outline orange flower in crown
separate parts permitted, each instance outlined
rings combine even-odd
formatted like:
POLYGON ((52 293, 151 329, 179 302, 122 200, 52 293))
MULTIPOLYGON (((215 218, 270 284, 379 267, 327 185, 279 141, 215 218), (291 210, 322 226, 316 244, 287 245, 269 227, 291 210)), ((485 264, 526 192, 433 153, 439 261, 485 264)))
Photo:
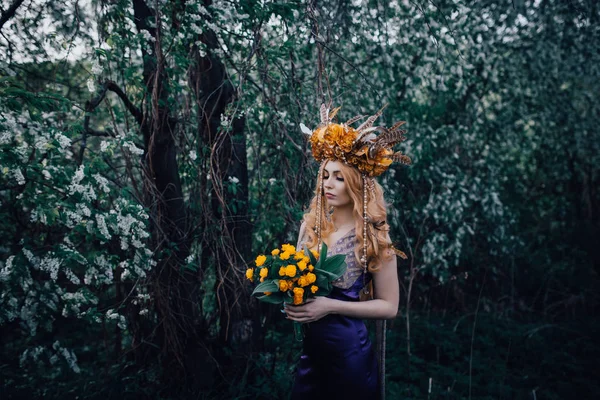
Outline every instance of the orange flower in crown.
POLYGON ((365 116, 359 116, 355 117, 342 124, 331 122, 341 107, 339 107, 330 112, 328 108, 323 104, 320 109, 321 123, 312 133, 306 126, 301 125, 303 132, 310 136, 313 157, 319 162, 326 160, 338 160, 356 168, 361 172, 371 177, 380 176, 394 161, 407 165, 411 163, 410 158, 400 152, 392 151, 393 146, 406 140, 404 135, 407 131, 399 129, 406 121, 398 122, 390 128, 380 127, 373 127, 375 120, 382 115, 383 108, 374 115, 369 117, 366 121, 357 128, 350 126, 365 116))

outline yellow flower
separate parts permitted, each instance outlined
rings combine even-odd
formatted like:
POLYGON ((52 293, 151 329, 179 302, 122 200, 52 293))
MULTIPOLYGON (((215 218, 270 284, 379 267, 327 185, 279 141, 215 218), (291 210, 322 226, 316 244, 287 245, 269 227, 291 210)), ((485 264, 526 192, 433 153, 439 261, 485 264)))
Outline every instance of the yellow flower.
POLYGON ((285 269, 285 274, 290 277, 294 277, 296 275, 297 269, 295 265, 288 265, 285 269))
POLYGON ((307 264, 311 263, 310 262, 310 258, 305 256, 305 257, 301 260, 307 264))
POLYGON ((310 289, 313 294, 317 292, 319 288, 315 285, 312 285, 310 289))
POLYGON ((283 266, 281 266, 278 273, 279 273, 280 276, 285 276, 286 274, 286 268, 283 266))
POLYGON ((273 293, 271 292, 265 292, 263 293, 267 296, 269 296, 273 293))
POLYGON ((314 273, 310 272, 306 275, 306 280, 307 280, 309 284, 315 282, 317 277, 316 276, 314 273))
POLYGON ((311 273, 314 269, 314 266, 313 265, 309 265, 308 268, 308 269, 311 273))
POLYGON ((296 251, 294 255, 294 259, 298 260, 302 260, 305 256, 303 252, 301 251, 296 251))
POLYGON ((264 282, 265 278, 263 277, 261 277, 260 280, 261 283, 264 282))
POLYGON ((294 296, 293 301, 294 306, 302 303, 303 299, 304 290, 301 288, 297 288, 297 287, 293 289, 294 296))
POLYGON ((300 260, 297 264, 299 269, 301 270, 299 271, 304 271, 307 267, 307 263, 303 260, 300 260))
POLYGON ((314 257, 318 259, 319 257, 319 252, 316 250, 310 250, 314 257))
POLYGON ((255 261, 256 266, 259 267, 263 265, 266 260, 266 256, 264 255, 258 255, 255 261))
POLYGON ((280 280, 279 283, 279 290, 283 292, 287 291, 290 287, 289 286, 288 281, 284 280, 280 280))
POLYGON ((272 249, 271 255, 276 256, 280 253, 280 250, 278 249, 274 249, 273 251, 272 249))
POLYGON ((295 246, 294 246, 290 244, 283 244, 281 247, 284 252, 291 253, 295 253, 296 249, 295 246))
POLYGON ((268 275, 268 269, 266 268, 262 268, 259 273, 260 277, 262 278, 266 278, 268 275))
POLYGON ((304 287, 308 285, 309 283, 306 278, 306 276, 301 276, 298 280, 298 284, 302 287, 304 287))
POLYGON ((291 255, 292 254, 286 251, 284 251, 284 252, 280 254, 280 259, 284 260, 288 260, 290 257, 291 255))
POLYGON ((248 268, 246 272, 246 278, 251 281, 253 280, 253 276, 254 270, 253 268, 248 268))

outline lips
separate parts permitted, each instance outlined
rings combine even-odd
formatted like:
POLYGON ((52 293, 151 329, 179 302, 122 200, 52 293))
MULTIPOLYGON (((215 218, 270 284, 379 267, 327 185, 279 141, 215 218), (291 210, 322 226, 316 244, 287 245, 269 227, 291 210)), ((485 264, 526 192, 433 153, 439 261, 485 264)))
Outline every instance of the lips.
POLYGON ((336 196, 330 193, 326 193, 325 195, 328 199, 332 199, 336 197, 336 196))

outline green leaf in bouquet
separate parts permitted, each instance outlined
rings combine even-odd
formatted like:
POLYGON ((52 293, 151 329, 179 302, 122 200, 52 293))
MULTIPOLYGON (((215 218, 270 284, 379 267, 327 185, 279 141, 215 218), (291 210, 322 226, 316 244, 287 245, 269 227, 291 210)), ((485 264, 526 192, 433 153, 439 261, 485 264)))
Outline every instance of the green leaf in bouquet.
POLYGON ((317 275, 317 279, 315 283, 318 288, 319 288, 317 292, 314 294, 317 296, 325 296, 329 294, 331 292, 332 288, 331 281, 329 277, 324 274, 319 274, 316 270, 315 272, 317 275))
MULTIPOLYGON (((322 243, 322 244, 319 261, 320 263, 324 262, 327 256, 328 247, 327 247, 326 243, 322 243)), ((317 267, 317 265, 314 266, 317 267)))
POLYGON ((336 279, 338 279, 337 278, 336 274, 326 270, 318 268, 315 268, 313 272, 319 277, 319 276, 324 277, 328 279, 328 281, 332 281, 336 279))
POLYGON ((317 260, 316 258, 308 248, 305 244, 304 249, 305 249, 305 253, 307 253, 310 259, 310 263, 314 266, 318 265, 317 264, 317 260))
POLYGON ((252 293, 252 295, 262 294, 265 292, 278 292, 279 290, 278 283, 276 283, 276 280, 267 280, 263 282, 259 284, 258 284, 252 293))
POLYGON ((272 292, 272 294, 270 295, 266 295, 258 296, 257 299, 264 302, 274 304, 279 304, 283 302, 284 300, 283 293, 276 291, 278 292, 272 292))
POLYGON ((340 254, 329 257, 322 262, 319 269, 327 271, 335 276, 334 280, 343 275, 346 269, 345 255, 340 254))

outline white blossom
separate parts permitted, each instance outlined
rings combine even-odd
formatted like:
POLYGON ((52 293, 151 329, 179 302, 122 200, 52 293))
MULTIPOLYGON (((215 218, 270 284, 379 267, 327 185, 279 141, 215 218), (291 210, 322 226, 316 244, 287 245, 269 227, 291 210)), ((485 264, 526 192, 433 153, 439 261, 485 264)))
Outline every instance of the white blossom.
POLYGON ((197 158, 197 152, 194 150, 193 150, 189 152, 189 156, 192 161, 195 161, 197 158))
POLYGON ((107 141, 103 140, 100 145, 100 148, 101 152, 105 152, 108 148, 110 145, 111 144, 107 141))
POLYGON ((108 179, 99 174, 94 174, 93 177, 99 185, 103 192, 108 193, 110 192, 110 189, 108 185, 108 179))
POLYGON ((229 182, 235 184, 239 183, 239 179, 237 177, 233 176, 234 177, 230 176, 229 175, 228 180, 229 182))
POLYGON ((132 154, 137 155, 143 155, 145 151, 139 148, 132 142, 125 142, 124 144, 123 142, 123 147, 128 149, 132 154))
POLYGON ((89 92, 94 93, 96 92, 96 88, 95 83, 92 77, 87 80, 87 87, 89 92))
POLYGON ((92 68, 91 70, 94 75, 98 75, 102 73, 103 71, 103 69, 98 60, 94 60, 93 65, 92 63, 92 68))
POLYGON ((12 171, 13 177, 16 181, 17 181, 18 185, 24 185, 26 181, 25 182, 25 178, 20 168, 16 168, 16 169, 12 171))
POLYGON ((107 240, 111 238, 111 235, 106 224, 106 222, 103 215, 99 214, 96 214, 96 219, 100 232, 107 240))
POLYGON ((7 281, 9 278, 12 271, 12 267, 13 261, 15 257, 14 255, 11 255, 6 261, 5 265, 0 269, 0 281, 7 281))
POLYGON ((64 149, 71 145, 71 139, 68 138, 64 135, 60 133, 58 133, 55 137, 56 140, 58 141, 61 148, 62 149, 64 149))

